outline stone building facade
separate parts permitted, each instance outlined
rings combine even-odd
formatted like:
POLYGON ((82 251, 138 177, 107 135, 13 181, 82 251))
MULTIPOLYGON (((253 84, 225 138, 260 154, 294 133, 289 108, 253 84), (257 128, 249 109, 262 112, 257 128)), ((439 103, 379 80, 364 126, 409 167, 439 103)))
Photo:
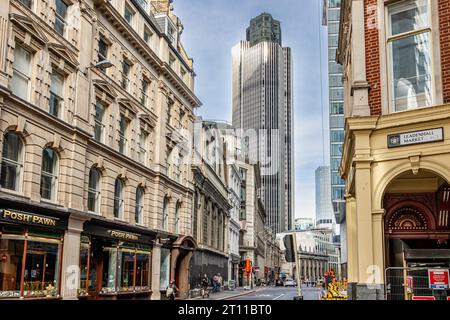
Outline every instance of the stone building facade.
MULTIPOLYGON (((344 68, 345 115, 346 119, 344 148, 340 171, 346 182, 346 199, 349 299, 406 299, 404 288, 395 285, 393 267, 402 268, 400 277, 415 276, 409 267, 421 264, 426 275, 432 261, 448 269, 450 228, 448 213, 450 172, 449 123, 450 111, 449 36, 450 4, 448 0, 390 1, 375 0, 357 1, 343 0, 341 8, 341 25, 339 41, 338 60, 344 68)), ((420 295, 434 295, 431 290, 426 290, 420 295)))
POLYGON ((206 274, 210 280, 215 275, 221 274, 224 282, 228 281, 229 272, 229 225, 231 205, 229 201, 229 192, 226 174, 226 154, 223 148, 223 138, 216 129, 216 123, 199 118, 195 125, 194 150, 192 168, 194 179, 194 208, 192 220, 193 230, 193 236, 199 246, 194 253, 190 268, 190 284, 192 290, 200 287, 202 275, 206 274))
POLYGON ((9 264, 0 268, 0 291, 3 297, 38 297, 48 295, 65 298, 116 299, 125 294, 135 298, 159 299, 169 280, 176 280, 183 296, 189 289, 188 268, 193 251, 197 245, 192 236, 193 175, 190 166, 183 164, 184 149, 178 146, 192 134, 194 118, 193 110, 202 105, 194 93, 194 74, 192 62, 180 42, 181 23, 170 11, 158 11, 148 2, 131 0, 5 0, 0 7, 0 140, 2 146, 0 252, 9 264), (45 258, 50 260, 48 270, 35 269, 28 261, 45 258), (23 257, 27 273, 16 270, 23 257), (31 240, 43 242, 40 248, 32 247, 31 240), (48 274, 42 281, 31 275, 48 274))

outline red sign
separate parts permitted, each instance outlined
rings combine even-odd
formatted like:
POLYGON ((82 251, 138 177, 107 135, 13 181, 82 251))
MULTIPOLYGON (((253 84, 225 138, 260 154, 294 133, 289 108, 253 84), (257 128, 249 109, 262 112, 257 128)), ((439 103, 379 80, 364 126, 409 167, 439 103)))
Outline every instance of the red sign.
POLYGON ((435 300, 437 299, 433 296, 414 296, 413 295, 412 300, 435 300))
POLYGON ((430 269, 428 270, 429 278, 429 287, 432 289, 448 289, 449 287, 449 270, 447 269, 430 269))
POLYGON ((247 275, 248 276, 251 272, 252 268, 251 264, 250 259, 246 259, 245 266, 245 272, 247 275))

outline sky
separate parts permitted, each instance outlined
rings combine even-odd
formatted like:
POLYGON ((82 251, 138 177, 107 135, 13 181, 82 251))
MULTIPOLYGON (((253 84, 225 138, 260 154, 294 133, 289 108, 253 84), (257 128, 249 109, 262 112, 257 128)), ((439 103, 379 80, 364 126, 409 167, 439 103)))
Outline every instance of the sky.
POLYGON ((204 105, 195 113, 205 119, 231 121, 231 48, 241 40, 245 40, 245 31, 251 19, 263 12, 268 12, 281 23, 283 46, 292 48, 294 71, 294 121, 295 137, 294 141, 295 159, 295 217, 315 217, 315 170, 319 165, 329 165, 328 123, 327 36, 326 27, 321 26, 321 0, 173 0, 174 13, 183 21, 184 29, 181 40, 188 54, 194 59, 195 81, 195 92, 204 105))

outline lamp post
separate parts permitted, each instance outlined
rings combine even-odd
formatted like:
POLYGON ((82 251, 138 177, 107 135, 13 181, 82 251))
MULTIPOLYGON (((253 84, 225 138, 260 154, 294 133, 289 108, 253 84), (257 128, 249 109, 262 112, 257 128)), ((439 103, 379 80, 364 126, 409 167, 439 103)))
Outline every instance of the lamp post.
POLYGON ((298 251, 296 235, 297 234, 293 233, 293 239, 295 258, 296 267, 297 287, 297 294, 298 294, 295 298, 294 296, 294 300, 303 300, 302 290, 301 286, 300 271, 301 263, 298 251))

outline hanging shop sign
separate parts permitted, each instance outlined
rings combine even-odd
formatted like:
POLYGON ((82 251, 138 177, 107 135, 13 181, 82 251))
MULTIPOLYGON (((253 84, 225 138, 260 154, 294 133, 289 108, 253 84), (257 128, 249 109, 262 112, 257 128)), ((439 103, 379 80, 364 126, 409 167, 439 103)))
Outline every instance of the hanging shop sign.
POLYGON ((30 225, 58 228, 63 226, 60 219, 53 217, 24 212, 5 209, 0 209, 0 221, 11 222, 30 225))
POLYGON ((441 290, 449 289, 449 270, 447 269, 430 269, 428 270, 429 282, 429 288, 434 289, 443 289, 441 290))
POLYGON ((437 128, 418 131, 388 135, 388 147, 391 148, 411 145, 428 143, 432 142, 443 141, 444 137, 443 128, 437 128))

